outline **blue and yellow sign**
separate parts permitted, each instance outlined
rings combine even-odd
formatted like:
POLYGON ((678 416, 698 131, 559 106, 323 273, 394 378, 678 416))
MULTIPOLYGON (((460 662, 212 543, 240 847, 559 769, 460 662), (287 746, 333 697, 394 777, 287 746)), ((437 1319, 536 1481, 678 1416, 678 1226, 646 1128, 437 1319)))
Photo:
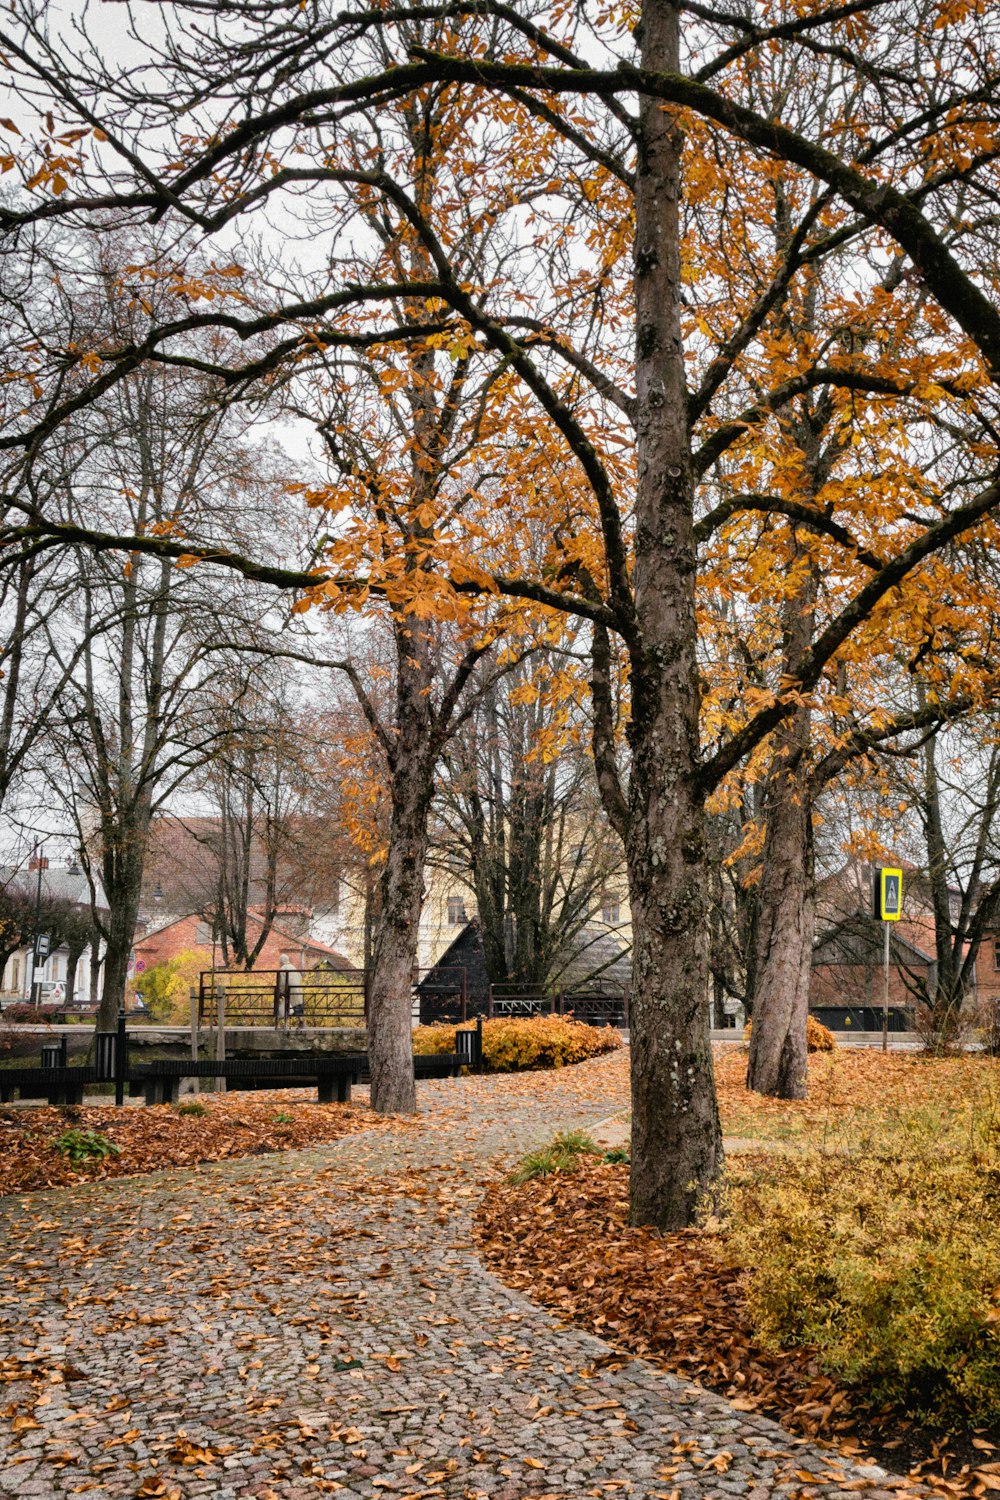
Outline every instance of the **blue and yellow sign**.
POLYGON ((877 871, 878 880, 877 889, 877 916, 884 921, 900 921, 902 906, 902 891, 903 877, 901 869, 882 868, 877 871))

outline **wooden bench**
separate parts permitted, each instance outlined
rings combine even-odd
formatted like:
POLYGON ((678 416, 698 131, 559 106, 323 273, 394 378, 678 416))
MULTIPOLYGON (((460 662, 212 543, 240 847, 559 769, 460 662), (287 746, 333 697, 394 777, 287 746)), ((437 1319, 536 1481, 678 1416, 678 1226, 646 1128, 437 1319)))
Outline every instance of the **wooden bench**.
MULTIPOLYGON (((116 1081, 90 1066, 75 1067, 65 1066, 28 1067, 0 1070, 0 1103, 9 1103, 16 1093, 20 1099, 46 1099, 51 1105, 81 1104, 85 1088, 114 1080, 133 1093, 142 1092, 146 1105, 177 1102, 182 1079, 224 1079, 227 1084, 255 1084, 261 1087, 293 1087, 305 1082, 315 1082, 319 1103, 349 1102, 353 1084, 370 1080, 368 1055, 364 1052, 272 1060, 258 1058, 217 1060, 163 1059, 126 1068, 116 1081)), ((462 1062, 456 1053, 414 1057, 414 1073, 417 1080, 458 1076, 462 1062)))
POLYGON ((319 1103, 346 1102, 350 1100, 352 1083, 359 1081, 367 1060, 362 1053, 316 1058, 280 1059, 174 1060, 161 1060, 128 1069, 129 1085, 141 1087, 147 1105, 177 1101, 181 1081, 188 1078, 221 1079, 228 1084, 254 1083, 263 1087, 291 1087, 302 1081, 316 1081, 319 1103))
POLYGON ((49 1104, 58 1105, 81 1104, 86 1087, 95 1085, 99 1079, 95 1067, 50 1066, 46 1067, 29 1067, 0 1070, 0 1103, 10 1103, 16 1091, 20 1099, 45 1098, 49 1104))

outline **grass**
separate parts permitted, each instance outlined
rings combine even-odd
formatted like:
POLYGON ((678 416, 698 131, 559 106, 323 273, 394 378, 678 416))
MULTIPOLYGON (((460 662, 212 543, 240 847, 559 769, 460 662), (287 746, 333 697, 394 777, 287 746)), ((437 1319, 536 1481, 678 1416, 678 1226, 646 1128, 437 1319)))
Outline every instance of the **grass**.
POLYGON ((526 1154, 510 1174, 510 1181, 516 1185, 549 1175, 575 1171, 579 1166, 582 1157, 599 1157, 603 1155, 602 1149, 583 1131, 558 1134, 549 1145, 526 1154))

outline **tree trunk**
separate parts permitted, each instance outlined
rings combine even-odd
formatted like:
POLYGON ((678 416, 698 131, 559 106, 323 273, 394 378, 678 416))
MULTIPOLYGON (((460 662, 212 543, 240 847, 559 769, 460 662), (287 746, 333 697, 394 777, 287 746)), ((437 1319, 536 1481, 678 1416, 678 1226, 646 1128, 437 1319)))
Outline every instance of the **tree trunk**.
POLYGON ((91 957, 89 969, 89 1004, 95 1008, 99 1003, 101 968, 102 964, 100 935, 95 935, 91 942, 91 957))
POLYGON ((67 1004, 73 1005, 77 971, 80 959, 87 944, 70 944, 68 948, 67 965, 65 987, 65 993, 67 1004))
POLYGON ((105 892, 109 907, 106 932, 103 980, 97 1023, 98 1029, 109 1030, 115 1027, 119 1008, 124 1005, 129 963, 133 945, 141 894, 142 875, 148 831, 148 816, 139 827, 131 827, 126 838, 119 841, 129 846, 124 851, 113 849, 107 852, 104 860, 105 892))
MULTIPOLYGON (((670 1231, 691 1224, 701 1195, 716 1177, 721 1164, 721 1140, 708 1033, 707 994, 705 807, 699 776, 699 704, 694 595, 696 569, 686 387, 679 315, 681 292, 679 225, 681 135, 671 112, 657 100, 641 100, 635 241, 638 473, 634 583, 636 626, 629 643, 633 699, 629 735, 632 752, 627 860, 633 927, 631 1219, 670 1231)), ((669 0, 645 0, 642 21, 642 66, 660 71, 679 72, 679 12, 669 0)))
POLYGON ((804 756, 796 752, 795 741, 802 738, 802 726, 797 723, 806 711, 796 714, 791 734, 782 737, 789 756, 772 769, 768 794, 767 821, 757 915, 753 1015, 747 1085, 756 1092, 788 1099, 805 1098, 807 1091, 807 1055, 806 1032, 814 927, 812 812, 808 772, 804 756))
MULTIPOLYGON (((806 1098, 808 999, 815 925, 812 816, 813 788, 809 758, 811 738, 811 709, 802 705, 776 730, 764 806, 766 825, 761 877, 757 894, 752 1001, 752 1027, 747 1087, 757 1092, 786 1099, 806 1098)), ((806 551, 806 566, 800 585, 788 594, 783 605, 783 675, 794 680, 810 641, 819 583, 817 565, 806 551)), ((815 435, 804 420, 799 426, 799 440, 815 476, 821 464, 815 435)), ((799 563, 802 551, 799 537, 793 532, 790 537, 793 561, 799 563)))
MULTIPOLYGON (((933 1027, 938 1031, 945 1031, 956 1017, 961 1001, 960 965, 956 960, 948 878, 948 855, 943 826, 941 798, 936 759, 937 734, 931 734, 924 748, 924 816, 928 871, 934 920, 936 968, 935 981, 931 1004, 933 1027)), ((921 694, 921 708, 926 696, 921 694)))
POLYGON ((401 735, 392 780, 392 811, 387 857, 381 879, 381 911, 375 935, 372 976, 369 995, 368 1035, 372 1107, 382 1113, 412 1113, 416 1108, 412 1043, 412 977, 416 956, 428 838, 428 817, 433 791, 433 772, 427 761, 426 745, 410 748, 401 735))

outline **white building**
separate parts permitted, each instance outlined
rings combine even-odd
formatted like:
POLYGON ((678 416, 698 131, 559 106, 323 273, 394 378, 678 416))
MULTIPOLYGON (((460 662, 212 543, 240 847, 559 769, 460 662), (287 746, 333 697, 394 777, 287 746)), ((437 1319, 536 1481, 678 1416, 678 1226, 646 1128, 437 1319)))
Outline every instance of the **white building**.
MULTIPOLYGON (((86 1004, 91 996, 91 974, 94 957, 92 946, 88 943, 78 956, 72 996, 66 992, 71 953, 67 945, 57 945, 47 956, 36 972, 33 963, 33 943, 27 943, 17 948, 7 959, 0 974, 0 1005, 31 1001, 34 979, 40 981, 40 1003, 86 1004)), ((0 866, 0 891, 16 890, 19 898, 41 902, 42 910, 54 903, 79 908, 85 912, 91 909, 92 894, 87 877, 75 860, 59 866, 50 865, 44 855, 32 858, 27 867, 0 866)), ((98 886, 96 898, 98 911, 107 911, 103 890, 98 886)))

